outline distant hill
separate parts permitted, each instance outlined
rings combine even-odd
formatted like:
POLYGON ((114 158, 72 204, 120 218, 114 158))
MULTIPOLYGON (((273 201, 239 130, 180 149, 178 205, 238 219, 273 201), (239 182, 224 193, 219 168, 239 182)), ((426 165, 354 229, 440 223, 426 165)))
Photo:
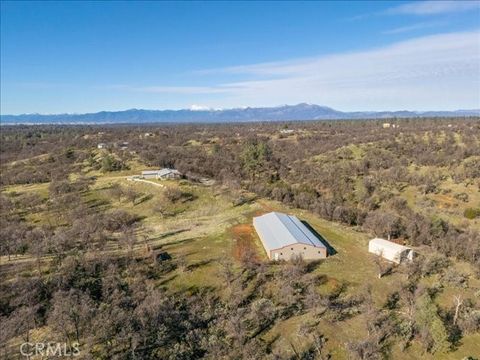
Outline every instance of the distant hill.
POLYGON ((151 110, 133 109, 122 111, 103 112, 80 114, 57 114, 51 115, 33 114, 11 115, 0 115, 1 124, 80 124, 87 123, 92 124, 125 123, 148 123, 157 122, 161 123, 222 122, 284 121, 309 120, 367 119, 426 117, 457 117, 480 116, 480 109, 471 110, 415 112, 411 111, 351 112, 343 112, 328 107, 311 104, 302 103, 295 105, 287 105, 275 107, 261 107, 255 108, 251 107, 220 110, 151 110))

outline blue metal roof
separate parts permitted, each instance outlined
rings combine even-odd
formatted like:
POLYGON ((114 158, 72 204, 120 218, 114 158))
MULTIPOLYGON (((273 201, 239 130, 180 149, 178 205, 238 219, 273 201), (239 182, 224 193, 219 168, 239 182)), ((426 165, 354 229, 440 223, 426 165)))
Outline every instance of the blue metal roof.
POLYGON ((272 212, 253 219, 253 224, 263 243, 266 249, 270 250, 282 248, 286 246, 299 243, 316 247, 327 248, 296 216, 294 216, 276 212, 272 212))

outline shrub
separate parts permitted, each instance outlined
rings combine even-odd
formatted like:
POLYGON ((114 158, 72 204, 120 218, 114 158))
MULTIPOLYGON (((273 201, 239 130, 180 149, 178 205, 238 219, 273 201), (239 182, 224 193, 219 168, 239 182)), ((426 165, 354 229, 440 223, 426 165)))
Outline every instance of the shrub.
POLYGON ((445 272, 445 274, 442 279, 443 281, 452 286, 460 287, 464 287, 464 288, 468 287, 468 275, 457 270, 453 268, 451 268, 445 272))
POLYGON ((136 216, 129 213, 123 210, 115 210, 105 215, 104 224, 105 228, 109 231, 117 231, 131 226, 140 219, 136 216))
POLYGON ((106 172, 113 171, 118 171, 126 169, 128 169, 128 166, 122 161, 118 159, 111 155, 106 155, 102 160, 102 171, 106 172))
POLYGON ((450 263, 450 261, 443 255, 438 254, 434 254, 428 257, 427 257, 423 264, 422 268, 422 272, 424 276, 427 276, 439 273, 444 269, 448 267, 450 263))
POLYGON ((480 217, 480 208, 466 208, 464 212, 464 217, 468 219, 474 219, 478 217, 480 217))
POLYGON ((253 199, 250 199, 247 197, 243 195, 241 195, 237 197, 232 201, 233 206, 235 207, 243 205, 250 202, 253 199))
POLYGON ((165 196, 170 202, 174 203, 178 202, 182 202, 182 203, 190 201, 195 200, 196 196, 191 193, 183 191, 178 188, 167 188, 164 194, 165 196))
POLYGON ((469 195, 466 193, 462 192, 462 193, 455 194, 454 197, 454 198, 463 202, 468 202, 469 200, 469 195))

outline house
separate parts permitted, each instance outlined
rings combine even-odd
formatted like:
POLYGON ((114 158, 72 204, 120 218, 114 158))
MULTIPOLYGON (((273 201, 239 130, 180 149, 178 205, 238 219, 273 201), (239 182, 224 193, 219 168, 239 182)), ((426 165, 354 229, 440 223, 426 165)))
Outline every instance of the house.
POLYGON ((143 134, 140 134, 139 137, 141 139, 150 137, 154 137, 155 135, 155 134, 147 132, 143 134))
POLYGON ((122 142, 116 145, 121 149, 119 150, 124 150, 128 149, 129 142, 128 144, 128 142, 122 142))
POLYGON ((159 179, 180 179, 182 176, 182 174, 177 170, 176 169, 164 168, 159 171, 158 176, 159 179))
POLYGON ((325 244, 295 216, 285 214, 277 212, 272 212, 253 218, 253 225, 264 247, 269 259, 280 260, 289 260, 294 256, 301 256, 307 260, 323 259, 327 257, 327 248, 325 244))
POLYGON ((389 123, 383 123, 382 127, 383 125, 383 128, 390 128, 391 126, 391 124, 389 123))
POLYGON ((107 148, 107 144, 105 143, 99 143, 97 146, 98 149, 103 149, 107 148))
POLYGON ((375 238, 369 241, 369 252, 377 255, 382 257, 387 260, 399 264, 404 261, 412 261, 414 254, 413 250, 409 247, 398 244, 391 241, 380 238, 375 238))
POLYGON ((142 171, 142 177, 147 179, 149 178, 162 179, 160 180, 171 179, 178 179, 182 177, 182 175, 178 170, 167 168, 163 168, 165 169, 154 170, 150 170, 142 171))
POLYGON ((283 134, 290 134, 294 133, 294 130, 292 129, 282 129, 279 131, 283 134))

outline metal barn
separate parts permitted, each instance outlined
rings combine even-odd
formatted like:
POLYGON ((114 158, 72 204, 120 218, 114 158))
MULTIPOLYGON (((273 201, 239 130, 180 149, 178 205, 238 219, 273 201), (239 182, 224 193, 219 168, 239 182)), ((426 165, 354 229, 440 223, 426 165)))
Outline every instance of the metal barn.
POLYGON ((276 260, 289 260, 294 256, 301 256, 307 260, 323 259, 327 257, 327 247, 310 229, 295 216, 285 214, 277 212, 271 212, 253 219, 253 225, 266 251, 268 258, 276 260))

